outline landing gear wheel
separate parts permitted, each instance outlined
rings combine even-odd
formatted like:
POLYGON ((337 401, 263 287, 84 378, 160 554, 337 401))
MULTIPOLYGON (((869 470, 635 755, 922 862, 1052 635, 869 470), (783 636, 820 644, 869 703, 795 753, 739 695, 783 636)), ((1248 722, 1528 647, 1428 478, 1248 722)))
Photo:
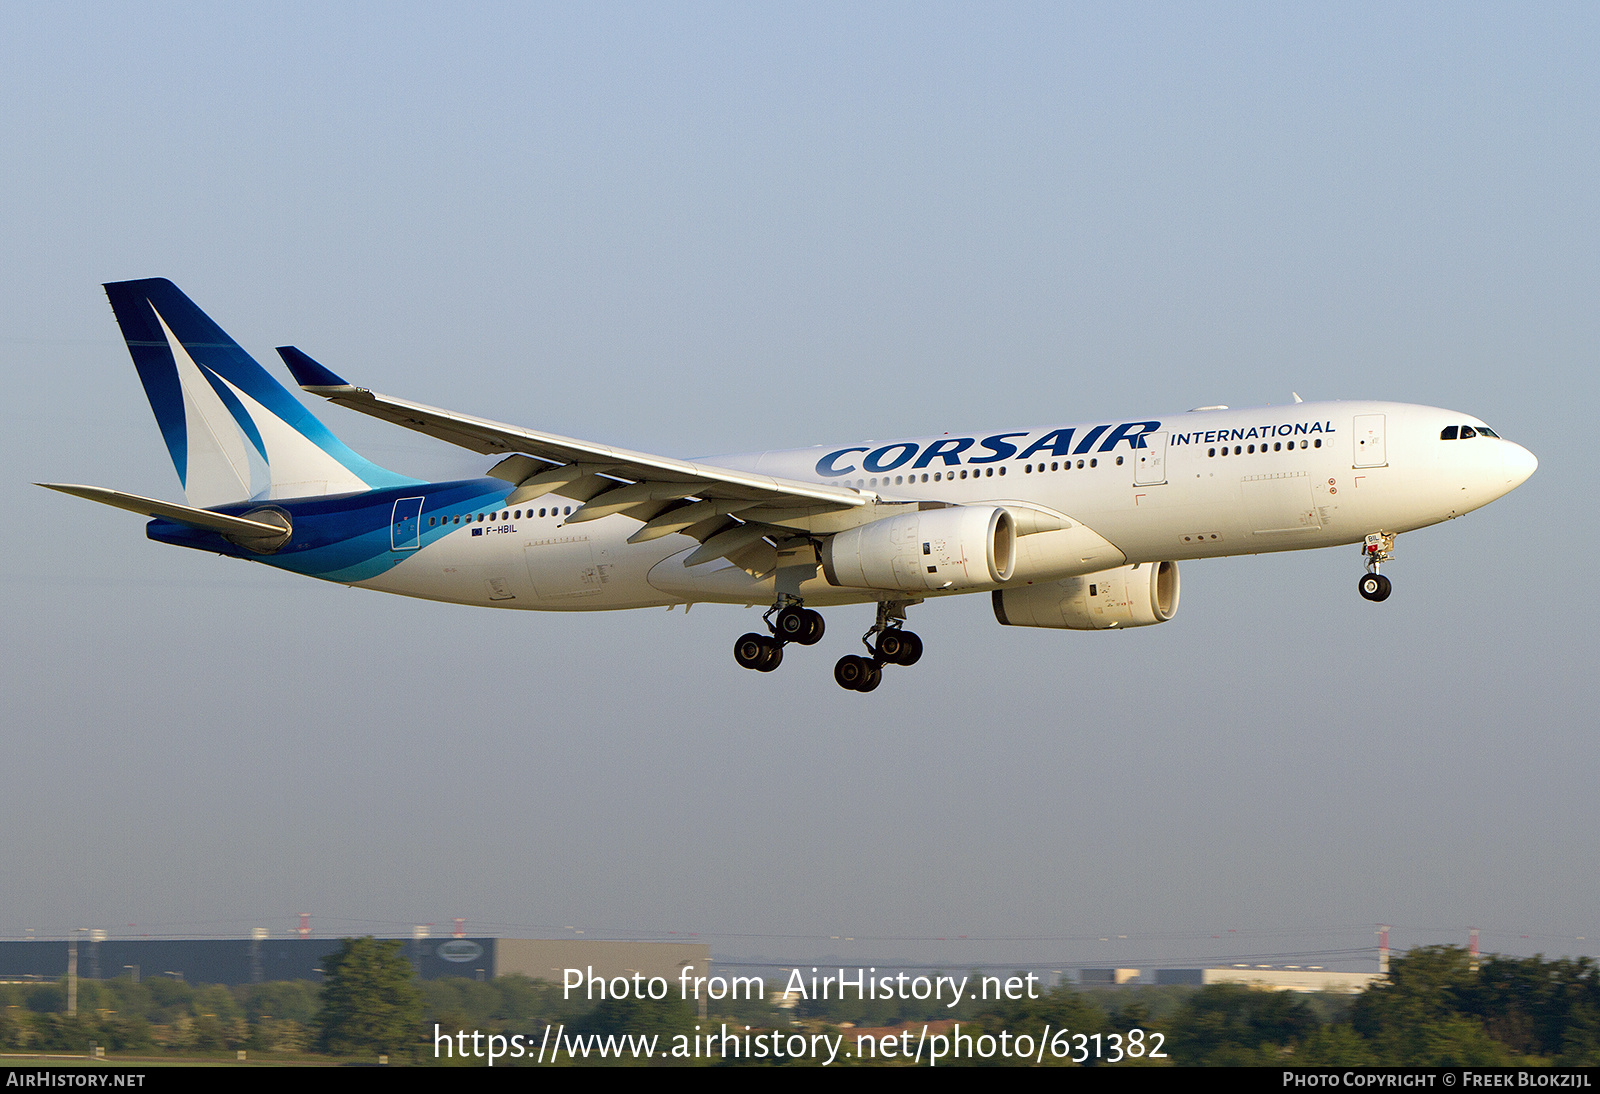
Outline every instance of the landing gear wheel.
POLYGON ((801 645, 814 645, 823 637, 825 630, 825 623, 821 614, 815 610, 806 609, 807 628, 805 633, 796 639, 801 645))
POLYGON ((862 690, 861 684, 875 668, 871 661, 863 657, 847 654, 836 663, 834 674, 836 683, 847 690, 862 690))
POLYGON ((878 635, 873 645, 874 651, 877 657, 888 663, 899 664, 902 653, 905 647, 899 630, 886 630, 878 635))
POLYGON ((769 638, 762 638, 764 648, 761 662, 754 666, 759 672, 770 672, 779 667, 783 658, 783 646, 782 642, 769 638))
POLYGON ((1358 588, 1361 596, 1366 599, 1373 602, 1382 602, 1388 598, 1392 590, 1392 585, 1388 577, 1380 574, 1366 574, 1360 580, 1358 588))
POLYGON ((735 660, 742 667, 748 669, 760 669, 766 656, 766 651, 771 640, 765 636, 754 633, 746 633, 736 641, 734 649, 735 660))
POLYGON ((914 665, 920 658, 923 652, 923 643, 919 636, 913 632, 901 630, 900 635, 902 649, 897 663, 902 666, 907 667, 914 665))
POLYGON ((881 667, 869 661, 867 674, 856 687, 857 691, 865 693, 875 690, 881 682, 882 676, 881 667))
POLYGON ((785 641, 803 641, 811 626, 808 617, 811 613, 806 609, 793 606, 782 608, 776 618, 774 628, 777 637, 785 641))
POLYGON ((910 666, 920 659, 923 651, 922 641, 915 633, 896 628, 884 631, 878 637, 874 647, 876 654, 885 662, 902 666, 910 666))

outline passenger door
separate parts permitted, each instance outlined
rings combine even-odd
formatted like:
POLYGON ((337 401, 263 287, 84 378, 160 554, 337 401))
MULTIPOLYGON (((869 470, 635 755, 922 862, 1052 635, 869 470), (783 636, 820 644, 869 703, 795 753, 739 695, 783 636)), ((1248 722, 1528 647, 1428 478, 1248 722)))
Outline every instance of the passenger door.
POLYGON ((420 549, 420 516, 425 499, 421 497, 397 499, 392 512, 391 535, 391 549, 395 551, 407 551, 420 549))
POLYGON ((1165 459, 1168 443, 1168 433, 1163 431, 1142 436, 1139 441, 1144 446, 1135 451, 1135 485, 1153 485, 1164 484, 1167 480, 1165 472, 1165 459))
POLYGON ((1386 466, 1385 425, 1385 414, 1370 414, 1354 416, 1354 442, 1353 466, 1357 468, 1386 466))

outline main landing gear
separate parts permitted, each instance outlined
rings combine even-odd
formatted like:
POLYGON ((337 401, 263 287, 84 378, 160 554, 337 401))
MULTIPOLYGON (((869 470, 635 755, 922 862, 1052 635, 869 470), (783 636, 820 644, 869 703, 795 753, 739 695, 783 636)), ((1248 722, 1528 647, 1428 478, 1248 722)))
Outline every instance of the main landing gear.
POLYGON ((1363 546, 1363 554, 1366 560, 1368 572, 1360 580, 1358 587, 1361 597, 1373 602, 1382 602, 1388 598, 1392 590, 1391 580, 1379 572, 1381 563, 1392 560, 1395 534, 1378 532, 1366 536, 1363 546))
POLYGON ((905 608, 921 601, 890 601, 879 603, 876 623, 863 636, 862 640, 872 657, 848 655, 836 662, 834 673, 836 682, 845 689, 866 692, 874 690, 881 682, 882 668, 886 663, 909 667, 921 658, 924 644, 915 633, 903 629, 905 608))
MULTIPOLYGON (((923 651, 923 641, 914 633, 904 629, 905 609, 921 600, 879 602, 876 622, 863 636, 862 640, 870 656, 847 655, 836 663, 834 674, 836 682, 849 691, 870 692, 880 684, 884 665, 911 666, 919 660, 923 651)), ((805 607, 798 597, 785 595, 762 616, 770 635, 751 632, 740 636, 734 647, 735 660, 741 667, 763 672, 773 671, 782 663, 784 646, 791 642, 812 646, 823 637, 825 626, 821 614, 805 607)))
POLYGON ((782 663, 784 645, 791 641, 804 645, 813 645, 821 639, 825 631, 824 619, 818 611, 804 608, 798 597, 784 597, 762 616, 771 634, 746 633, 736 641, 734 651, 735 660, 742 667, 763 672, 773 671, 782 663))

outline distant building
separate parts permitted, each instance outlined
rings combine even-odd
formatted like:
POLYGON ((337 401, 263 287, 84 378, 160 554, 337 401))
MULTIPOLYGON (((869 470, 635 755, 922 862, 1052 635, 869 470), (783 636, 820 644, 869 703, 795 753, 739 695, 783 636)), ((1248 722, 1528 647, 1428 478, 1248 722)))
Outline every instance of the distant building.
POLYGON ((1382 974, 1370 972, 1338 972, 1322 969, 1255 966, 1223 967, 1183 969, 1157 969, 1155 975, 1157 985, 1188 985, 1199 986, 1224 983, 1241 984, 1278 991, 1307 992, 1359 993, 1382 978, 1382 974))
MULTIPOLYGON (((404 950, 423 979, 462 977, 482 980, 513 973, 562 983, 564 969, 574 968, 602 978, 659 976, 674 984, 683 966, 694 965, 694 975, 709 975, 710 949, 706 944, 612 941, 448 938, 404 939, 404 950)), ((279 980, 321 980, 323 958, 338 951, 341 939, 296 937, 259 939, 141 939, 78 942, 78 976, 88 979, 111 979, 121 976, 180 978, 190 983, 237 985, 279 980)), ((0 941, 0 981, 53 981, 68 975, 69 943, 65 941, 0 941)))
POLYGON ((1084 968, 1079 971, 1079 986, 1111 986, 1136 983, 1140 980, 1140 970, 1135 968, 1084 968))

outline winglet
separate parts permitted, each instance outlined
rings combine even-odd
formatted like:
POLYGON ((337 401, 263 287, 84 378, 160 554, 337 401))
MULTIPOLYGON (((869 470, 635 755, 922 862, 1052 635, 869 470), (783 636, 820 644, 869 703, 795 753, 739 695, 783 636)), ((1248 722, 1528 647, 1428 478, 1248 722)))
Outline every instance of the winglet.
POLYGON ((301 388, 315 394, 327 394, 335 392, 349 392, 357 389, 303 352, 292 346, 277 347, 277 351, 301 388))

